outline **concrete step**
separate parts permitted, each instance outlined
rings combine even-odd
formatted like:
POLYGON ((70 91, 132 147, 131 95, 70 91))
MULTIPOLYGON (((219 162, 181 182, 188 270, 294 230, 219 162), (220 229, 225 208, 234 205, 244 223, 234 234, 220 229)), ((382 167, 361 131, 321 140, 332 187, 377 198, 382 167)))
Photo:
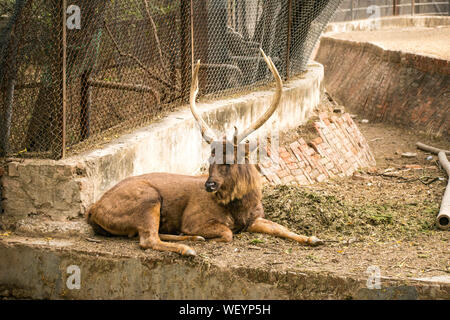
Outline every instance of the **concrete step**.
POLYGON ((11 234, 4 234, 0 239, 0 296, 14 298, 51 299, 450 299, 450 277, 414 279, 398 279, 381 277, 382 285, 381 289, 369 289, 367 278, 304 270, 267 269, 234 265, 227 265, 220 259, 209 259, 200 255, 189 258, 170 253, 139 249, 137 239, 95 239, 80 237, 63 238, 35 237, 11 234))

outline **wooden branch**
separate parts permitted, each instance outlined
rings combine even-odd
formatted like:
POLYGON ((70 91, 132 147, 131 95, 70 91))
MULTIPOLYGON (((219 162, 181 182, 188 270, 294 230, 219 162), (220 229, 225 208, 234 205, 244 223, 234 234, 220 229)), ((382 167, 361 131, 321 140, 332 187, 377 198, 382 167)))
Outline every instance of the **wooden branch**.
POLYGON ((150 78, 156 81, 161 84, 166 88, 173 90, 178 90, 172 84, 160 78, 155 76, 148 67, 143 64, 138 58, 130 53, 125 53, 120 47, 109 28, 105 21, 104 20, 104 25, 107 32, 114 45, 120 56, 122 56, 127 57, 133 60, 137 64, 145 71, 146 71, 150 78))
POLYGON ((149 24, 151 25, 157 48, 159 56, 160 63, 167 75, 168 73, 169 75, 166 65, 164 61, 159 38, 157 32, 157 28, 155 23, 150 13, 148 2, 147 0, 144 0, 144 5, 147 18, 149 20, 149 24))
POLYGON ((139 85, 124 83, 112 82, 97 80, 93 80, 91 78, 88 82, 89 86, 101 88, 111 89, 115 89, 128 91, 141 92, 148 92, 154 97, 158 104, 160 103, 160 99, 158 94, 156 91, 149 87, 144 85, 139 85))
POLYGON ((214 64, 209 63, 205 64, 200 64, 200 69, 216 68, 220 69, 224 69, 229 70, 239 75, 240 81, 241 82, 242 82, 243 76, 243 74, 239 67, 229 64, 214 64))
POLYGON ((15 86, 15 90, 27 89, 31 89, 38 88, 42 87, 42 83, 38 82, 31 82, 33 83, 28 83, 20 84, 15 86))
POLYGON ((448 176, 448 182, 442 200, 439 213, 436 219, 436 224, 440 229, 445 230, 449 229, 450 225, 450 163, 447 158, 447 155, 450 155, 450 151, 443 150, 423 144, 424 143, 417 142, 416 145, 419 149, 433 153, 438 155, 439 162, 446 172, 448 176))

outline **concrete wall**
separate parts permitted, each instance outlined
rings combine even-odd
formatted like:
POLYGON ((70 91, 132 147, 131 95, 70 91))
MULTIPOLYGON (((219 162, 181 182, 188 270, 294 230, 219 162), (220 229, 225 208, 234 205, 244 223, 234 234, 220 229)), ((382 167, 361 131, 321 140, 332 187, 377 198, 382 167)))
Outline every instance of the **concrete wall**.
POLYGON ((27 239, 13 236, 0 242, 0 255, 2 259, 0 266, 0 297, 43 299, 284 299, 449 299, 450 287, 447 276, 440 279, 405 279, 383 278, 383 289, 373 290, 367 289, 367 280, 365 276, 359 277, 355 275, 335 275, 331 273, 305 270, 299 271, 224 265, 213 261, 206 261, 200 258, 189 259, 179 256, 135 250, 131 254, 120 248, 116 248, 112 253, 93 245, 82 246, 74 240, 63 240, 27 239), (66 270, 71 264, 80 268, 80 289, 69 289, 67 285, 68 277, 73 273, 66 270))
MULTIPOLYGON (((170 115, 161 121, 122 137, 102 148, 80 155, 57 161, 51 160, 13 160, 9 162, 1 181, 3 188, 3 200, 2 205, 7 216, 23 217, 29 214, 45 213, 56 219, 63 219, 83 213, 89 205, 100 198, 103 193, 124 178, 149 172, 168 172, 190 174, 196 173, 209 155, 209 146, 203 142, 198 128, 187 105, 181 110, 170 115)), ((320 101, 322 90, 323 68, 320 64, 314 63, 309 66, 307 73, 300 78, 284 84, 283 94, 279 108, 269 120, 258 132, 266 132, 276 128, 282 130, 293 128, 307 121, 313 109, 320 101)), ((274 90, 263 90, 235 98, 197 104, 204 118, 219 136, 229 132, 235 124, 240 130, 247 126, 266 110, 272 99, 274 90)))
POLYGON ((442 16, 399 16, 395 17, 387 17, 376 19, 370 19, 358 20, 347 22, 329 23, 324 32, 326 34, 341 32, 360 31, 364 31, 373 30, 412 27, 432 27, 446 25, 450 25, 450 17, 442 16))

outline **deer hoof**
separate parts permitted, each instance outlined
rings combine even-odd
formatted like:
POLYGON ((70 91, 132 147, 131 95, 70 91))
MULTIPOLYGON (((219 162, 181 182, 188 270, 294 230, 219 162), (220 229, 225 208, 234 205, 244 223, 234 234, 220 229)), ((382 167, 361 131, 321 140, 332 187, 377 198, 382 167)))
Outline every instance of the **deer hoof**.
POLYGON ((196 241, 206 241, 204 237, 200 236, 194 236, 193 240, 196 241))
POLYGON ((310 237, 309 238, 308 242, 311 246, 315 246, 322 245, 324 244, 324 241, 314 236, 310 237))
POLYGON ((189 249, 183 252, 182 255, 185 256, 196 256, 196 254, 195 250, 194 250, 190 248, 189 249))

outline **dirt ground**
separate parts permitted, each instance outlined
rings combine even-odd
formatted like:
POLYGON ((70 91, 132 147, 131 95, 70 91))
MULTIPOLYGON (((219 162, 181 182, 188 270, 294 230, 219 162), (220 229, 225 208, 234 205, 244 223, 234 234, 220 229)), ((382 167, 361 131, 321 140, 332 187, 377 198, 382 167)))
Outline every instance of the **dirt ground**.
POLYGON ((414 53, 419 53, 437 56, 444 59, 450 60, 450 26, 441 26, 430 28, 420 27, 397 29, 392 29, 372 31, 357 31, 333 34, 334 38, 375 43, 387 49, 394 50, 399 50, 414 53))
MULTIPOLYGON (((236 235, 232 244, 216 244, 208 242, 194 245, 202 257, 227 264, 283 270, 289 269, 327 271, 339 274, 363 276, 369 266, 379 266, 382 277, 407 278, 416 278, 446 275, 450 273, 449 231, 440 231, 435 226, 435 221, 447 181, 446 173, 437 165, 437 158, 416 149, 414 144, 418 141, 450 150, 450 141, 442 139, 432 139, 409 130, 379 123, 359 123, 360 129, 365 136, 377 161, 376 172, 373 168, 355 173, 353 177, 335 179, 310 186, 299 187, 293 186, 265 187, 263 202, 267 217, 303 234, 316 236, 325 240, 326 244, 320 247, 301 246, 293 242, 264 235, 244 233, 236 235), (417 153, 416 157, 406 158, 401 155, 406 152, 417 153)), ((312 135, 309 129, 301 126, 298 130, 302 136, 312 135)), ((287 141, 298 136, 299 132, 292 132, 282 139, 287 141)))

